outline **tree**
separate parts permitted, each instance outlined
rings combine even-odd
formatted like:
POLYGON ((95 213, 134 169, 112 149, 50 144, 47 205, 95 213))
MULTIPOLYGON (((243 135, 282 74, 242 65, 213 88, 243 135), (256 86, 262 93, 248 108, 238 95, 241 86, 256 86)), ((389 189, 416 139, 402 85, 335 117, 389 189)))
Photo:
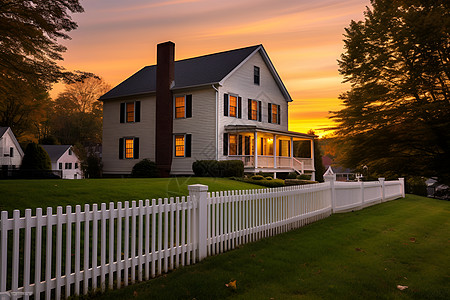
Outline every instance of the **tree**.
MULTIPOLYGON (((314 159, 315 179, 317 181, 322 182, 324 181, 323 176, 325 172, 325 168, 323 164, 322 157, 322 153, 319 141, 316 137, 313 142, 314 144, 314 159)), ((307 133, 315 136, 315 131, 311 130, 307 133)))
POLYGON ((34 143, 29 143, 26 148, 24 154, 21 167, 22 170, 51 170, 51 161, 49 156, 45 150, 39 145, 34 143))
POLYGON ((62 54, 67 48, 60 44, 59 39, 70 39, 66 32, 76 29, 77 25, 71 18, 71 13, 82 13, 83 9, 78 0, 2 0, 0 4, 0 126, 11 126, 17 135, 34 130, 36 124, 41 123, 43 114, 38 114, 39 110, 45 109, 45 98, 48 98, 47 92, 52 84, 62 79, 69 82, 84 78, 90 74, 80 72, 69 72, 56 63, 62 60, 62 54))
POLYGON ((96 77, 90 77, 78 82, 67 85, 65 89, 53 102, 54 110, 50 119, 50 134, 54 136, 63 144, 72 144, 80 143, 85 146, 94 144, 101 143, 102 131, 102 103, 96 99, 111 89, 110 85, 105 82, 100 78, 96 77))
POLYGON ((355 169, 364 165, 370 169, 371 173, 386 177, 416 175, 437 176, 446 183, 450 181, 450 109, 450 2, 445 0, 428 1, 422 0, 371 0, 373 8, 367 8, 364 21, 357 22, 352 21, 345 34, 345 51, 339 61, 339 69, 345 81, 351 83, 351 89, 340 96, 345 106, 342 110, 332 113, 332 117, 337 123, 336 130, 339 146, 343 148, 341 162, 346 166, 355 169))

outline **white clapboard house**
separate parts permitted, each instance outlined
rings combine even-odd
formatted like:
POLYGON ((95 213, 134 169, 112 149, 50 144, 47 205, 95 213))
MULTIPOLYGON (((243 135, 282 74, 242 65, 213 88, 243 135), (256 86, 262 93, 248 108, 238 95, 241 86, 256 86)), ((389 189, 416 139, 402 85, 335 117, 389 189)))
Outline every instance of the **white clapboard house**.
POLYGON ((157 65, 145 67, 115 87, 99 99, 103 102, 103 175, 129 175, 135 163, 145 158, 155 161, 163 175, 171 175, 192 174, 192 163, 197 160, 243 160, 246 172, 293 172, 310 174, 314 177, 313 139, 317 136, 288 131, 288 105, 292 100, 263 46, 259 45, 175 61, 175 45, 171 41, 157 45, 157 65))
POLYGON ((58 170, 62 172, 61 177, 63 179, 83 179, 82 175, 80 161, 78 157, 73 150, 71 145, 41 145, 43 149, 47 152, 50 158, 52 170, 58 170))
POLYGON ((22 149, 10 127, 0 127, 0 158, 1 172, 0 177, 7 177, 10 170, 19 169, 23 159, 24 153, 22 149))

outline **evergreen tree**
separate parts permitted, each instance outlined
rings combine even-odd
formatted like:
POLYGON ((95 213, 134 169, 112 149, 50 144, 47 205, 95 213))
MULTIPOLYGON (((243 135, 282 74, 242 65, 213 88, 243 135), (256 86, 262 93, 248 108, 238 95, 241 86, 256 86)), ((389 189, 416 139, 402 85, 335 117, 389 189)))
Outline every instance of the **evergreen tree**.
POLYGON ((51 161, 49 156, 47 152, 39 145, 35 143, 29 143, 26 148, 24 154, 21 167, 22 170, 51 170, 51 161))
POLYGON ((446 0, 371 0, 373 8, 367 8, 364 21, 357 22, 352 21, 345 34, 345 51, 339 61, 340 72, 344 77, 344 81, 351 83, 351 89, 340 96, 346 108, 331 114, 337 123, 337 134, 339 146, 343 148, 342 164, 355 170, 365 164, 375 174, 386 177, 416 175, 437 176, 446 183, 450 181, 450 83, 450 2, 446 0))

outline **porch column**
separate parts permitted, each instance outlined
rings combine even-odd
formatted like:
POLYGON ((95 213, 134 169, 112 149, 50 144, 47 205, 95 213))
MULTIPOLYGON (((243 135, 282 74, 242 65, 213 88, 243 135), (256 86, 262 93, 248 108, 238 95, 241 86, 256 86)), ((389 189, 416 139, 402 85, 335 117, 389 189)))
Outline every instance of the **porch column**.
POLYGON ((274 167, 276 170, 277 166, 277 159, 276 161, 277 155, 277 143, 276 136, 274 133, 273 138, 273 146, 274 162, 274 167))
POLYGON ((255 172, 258 165, 258 136, 256 130, 254 133, 254 164, 255 172))
POLYGON ((293 153, 293 137, 291 137, 290 140, 290 166, 292 170, 293 168, 293 156, 294 158, 293 153))

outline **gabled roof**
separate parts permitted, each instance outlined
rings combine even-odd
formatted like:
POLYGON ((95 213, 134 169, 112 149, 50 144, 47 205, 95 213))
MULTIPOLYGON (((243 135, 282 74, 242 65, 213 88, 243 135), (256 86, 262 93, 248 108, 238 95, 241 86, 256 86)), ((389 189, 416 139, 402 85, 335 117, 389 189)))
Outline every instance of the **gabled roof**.
MULTIPOLYGON (((259 51, 286 99, 287 102, 292 100, 262 45, 258 45, 238 49, 206 55, 188 59, 176 61, 174 65, 175 79, 173 90, 177 89, 208 85, 216 84, 220 84, 252 56, 259 51)), ((156 91, 156 65, 145 67, 121 83, 98 99, 103 100, 148 94, 156 91)))
MULTIPOLYGON (((10 136, 12 141, 18 150, 20 155, 23 156, 24 154, 24 153, 20 145, 15 137, 14 133, 13 133, 11 128, 9 127, 0 127, 0 138, 4 138, 2 137, 8 132, 10 136)), ((4 155, 2 154, 0 154, 0 155, 4 155)))
POLYGON ((72 145, 41 145, 43 149, 47 152, 52 162, 56 162, 71 146, 72 145))

